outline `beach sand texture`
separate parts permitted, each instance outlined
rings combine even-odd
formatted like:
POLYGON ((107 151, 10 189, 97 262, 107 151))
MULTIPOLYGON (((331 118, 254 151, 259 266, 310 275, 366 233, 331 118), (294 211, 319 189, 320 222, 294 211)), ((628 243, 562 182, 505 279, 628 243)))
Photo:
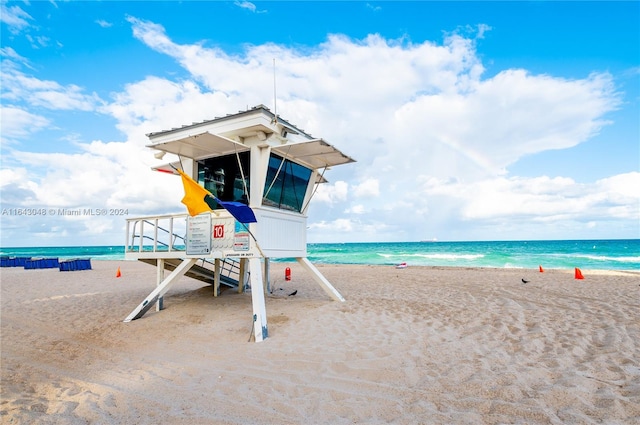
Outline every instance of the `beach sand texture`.
POLYGON ((261 343, 249 343, 252 313, 251 296, 229 290, 214 299, 211 287, 186 277, 169 290, 162 313, 151 310, 141 319, 126 324, 121 321, 155 288, 155 267, 132 261, 93 261, 93 270, 69 272, 7 268, 1 270, 1 420, 3 424, 396 424, 640 424, 640 274, 633 272, 597 272, 582 270, 586 280, 574 280, 573 270, 480 269, 413 267, 318 265, 319 269, 347 299, 346 303, 333 302, 298 264, 271 263, 274 293, 266 298, 270 338, 261 343), (293 281, 284 281, 284 267, 292 267, 293 281), (123 277, 115 278, 119 266, 123 277))

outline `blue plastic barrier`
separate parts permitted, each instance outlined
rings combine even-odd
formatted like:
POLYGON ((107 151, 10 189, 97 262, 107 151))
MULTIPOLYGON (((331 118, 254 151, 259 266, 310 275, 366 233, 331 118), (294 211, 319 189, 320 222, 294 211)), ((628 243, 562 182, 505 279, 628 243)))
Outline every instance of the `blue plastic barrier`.
POLYGON ((29 257, 14 257, 4 256, 0 258, 0 267, 24 267, 27 261, 32 259, 29 257))
POLYGON ((20 257, 14 257, 2 256, 0 259, 0 267, 24 267, 24 269, 42 269, 57 268, 61 271, 92 270, 91 258, 81 259, 72 259, 60 261, 58 258, 42 258, 20 257))
POLYGON ((91 264, 91 260, 89 259, 78 259, 77 262, 78 260, 79 269, 82 270, 90 270, 92 269, 91 264))
MULTIPOLYGON (((25 269, 37 269, 58 268, 59 266, 59 262, 58 258, 31 258, 26 260, 21 263, 25 269)), ((16 266, 18 263, 16 261, 16 266)))
POLYGON ((65 260, 59 262, 59 271, 68 271, 87 270, 91 270, 91 259, 74 259, 72 260, 65 260))
POLYGON ((59 262, 58 258, 48 258, 50 259, 45 259, 46 263, 46 268, 59 268, 59 262))

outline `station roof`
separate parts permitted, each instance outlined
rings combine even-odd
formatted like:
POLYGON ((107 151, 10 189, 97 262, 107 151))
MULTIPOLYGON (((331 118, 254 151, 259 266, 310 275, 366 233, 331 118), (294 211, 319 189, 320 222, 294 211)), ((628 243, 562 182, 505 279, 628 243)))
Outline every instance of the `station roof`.
POLYGON ((272 122, 276 121, 280 124, 292 130, 309 138, 313 138, 308 133, 283 119, 275 114, 267 107, 261 104, 244 111, 240 111, 235 114, 228 114, 223 117, 216 117, 210 120, 205 120, 201 122, 194 122, 189 125, 184 125, 178 128, 174 128, 146 134, 152 140, 158 136, 171 134, 186 130, 194 129, 213 124, 222 123, 226 121, 241 119, 245 116, 253 115, 257 112, 261 113, 268 117, 272 122))
POLYGON ((291 141, 286 138, 279 138, 280 142, 272 146, 272 151, 281 156, 303 165, 311 169, 317 169, 354 162, 353 159, 322 139, 315 139, 304 131, 279 118, 262 104, 252 109, 212 120, 155 133, 148 133, 148 137, 156 142, 146 146, 154 149, 197 160, 233 154, 247 151, 251 148, 242 142, 244 137, 258 137, 259 133, 265 139, 274 135, 277 131, 296 135, 297 141, 291 141), (232 124, 230 120, 236 120, 235 128, 232 124), (219 134, 216 129, 222 130, 219 134))

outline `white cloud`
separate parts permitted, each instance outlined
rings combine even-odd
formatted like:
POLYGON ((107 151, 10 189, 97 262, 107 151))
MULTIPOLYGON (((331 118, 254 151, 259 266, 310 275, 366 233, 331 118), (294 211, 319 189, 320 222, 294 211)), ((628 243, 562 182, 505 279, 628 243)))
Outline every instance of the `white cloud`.
POLYGON ((346 210, 345 209, 345 213, 355 214, 360 215, 358 214, 362 214, 365 212, 365 208, 363 205, 359 204, 351 207, 346 210))
POLYGON ((3 68, 0 76, 2 83, 2 98, 8 100, 16 102, 19 101, 27 102, 33 107, 42 107, 55 110, 77 110, 90 111, 95 109, 103 101, 95 94, 85 94, 83 88, 73 84, 66 85, 62 85, 57 82, 48 80, 41 80, 23 73, 12 67, 8 68, 3 68))
POLYGON ((519 218, 526 220, 538 220, 548 222, 570 219, 580 220, 593 219, 607 220, 614 217, 629 220, 640 220, 640 173, 632 172, 600 180, 592 184, 578 184, 572 178, 560 177, 552 178, 545 176, 530 178, 514 177, 510 178, 500 177, 472 182, 447 181, 431 178, 424 179, 422 186, 425 196, 436 196, 440 199, 452 199, 459 203, 460 218, 464 220, 485 220, 490 221, 519 218))
POLYGON ((372 198, 378 197, 380 194, 379 180, 375 179, 367 179, 353 188, 354 195, 357 197, 372 198))
POLYGON ((382 8, 381 6, 370 4, 372 3, 366 3, 366 7, 375 12, 378 12, 383 9, 382 8))
POLYGON ((113 23, 100 19, 95 21, 100 27, 104 28, 108 28, 113 26, 113 23))
POLYGON ((545 75, 532 75, 523 70, 506 70, 489 79, 481 79, 484 68, 476 55, 474 41, 455 34, 448 36, 442 46, 429 42, 412 44, 371 35, 360 41, 337 35, 331 35, 325 43, 312 50, 302 50, 269 44, 248 47, 243 56, 230 56, 216 48, 207 48, 200 44, 180 45, 172 42, 161 25, 130 18, 136 36, 150 47, 175 59, 209 90, 224 95, 226 112, 272 99, 273 79, 272 59, 277 56, 278 113, 313 134, 322 133, 327 140, 346 140, 342 148, 369 167, 361 178, 377 178, 382 171, 392 176, 406 175, 406 170, 428 170, 431 175, 444 178, 451 176, 474 179, 504 174, 507 167, 526 155, 551 149, 565 149, 583 142, 598 133, 607 122, 601 118, 620 104, 620 95, 615 93, 611 75, 595 73, 584 79, 568 80, 545 75))
MULTIPOLYGON (((524 156, 553 149, 566 149, 592 138, 607 123, 602 116, 618 107, 621 95, 615 92, 612 76, 603 72, 572 80, 532 74, 524 70, 505 70, 489 78, 482 78, 484 68, 475 51, 475 40, 452 33, 440 45, 430 42, 414 43, 371 35, 359 41, 335 34, 315 48, 297 48, 268 44, 246 47, 245 53, 234 56, 202 44, 176 44, 159 24, 128 17, 135 36, 151 49, 175 59, 190 75, 177 80, 157 75, 129 83, 105 101, 78 85, 38 79, 10 67, 2 70, 2 99, 16 104, 2 108, 3 136, 19 138, 52 124, 30 108, 96 111, 115 119, 125 138, 119 142, 96 141, 77 145, 80 151, 69 155, 10 151, 10 160, 18 164, 6 178, 22 179, 19 185, 3 186, 2 198, 25 205, 42 206, 132 207, 138 213, 182 211, 180 179, 149 171, 153 160, 145 134, 221 116, 261 103, 269 103, 273 97, 273 58, 277 56, 278 114, 317 137, 322 137, 359 161, 327 171, 326 178, 336 183, 320 185, 311 204, 309 222, 310 240, 413 240, 442 235, 450 227, 466 231, 465 225, 472 222, 502 230, 495 223, 506 220, 534 235, 536 223, 572 226, 578 222, 591 229, 606 228, 605 221, 619 219, 627 226, 638 218, 638 173, 620 174, 591 184, 579 183, 569 177, 518 177, 507 174, 508 167, 524 156), (13 189, 24 189, 28 196, 20 200, 13 189), (39 170, 38 174, 25 174, 24 169, 39 170)), ((113 244, 121 239, 122 221, 95 225, 114 234, 113 244)), ((46 230, 71 228, 69 223, 57 221, 46 230)), ((90 231, 84 224, 74 221, 75 231, 90 231)), ((488 28, 478 28, 478 38, 488 28)))
POLYGON ((318 242, 347 242, 352 241, 362 242, 373 241, 394 240, 402 233, 395 225, 380 221, 368 222, 346 218, 340 218, 330 221, 321 221, 313 222, 308 226, 309 237, 318 242))
POLYGON ((34 49, 37 49, 47 47, 50 45, 51 40, 50 38, 46 36, 36 35, 26 34, 25 38, 30 41, 31 45, 34 49))
POLYGON ((1 56, 17 60, 22 62, 27 60, 25 58, 20 55, 12 48, 8 46, 0 48, 0 54, 1 56))
POLYGON ((340 232, 351 232, 353 229, 353 224, 350 220, 341 218, 335 220, 331 222, 320 222, 311 224, 309 227, 312 230, 316 229, 323 230, 329 230, 333 233, 340 232))
POLYGON ((342 181, 338 181, 333 184, 327 183, 323 184, 318 187, 316 192, 312 201, 312 205, 316 203, 325 203, 332 204, 340 202, 345 201, 347 198, 349 187, 348 183, 342 181))
POLYGON ((235 5, 241 8, 249 10, 252 12, 255 12, 256 10, 256 6, 254 3, 247 1, 235 1, 234 4, 235 5))
POLYGON ((3 146, 11 139, 24 137, 41 129, 49 125, 50 121, 46 118, 38 115, 33 114, 20 108, 8 106, 0 106, 0 120, 2 123, 2 130, 1 137, 3 146))
POLYGON ((9 31, 13 34, 17 34, 30 25, 28 20, 34 20, 28 13, 18 6, 7 6, 7 4, 4 0, 0 5, 0 21, 9 27, 9 31))

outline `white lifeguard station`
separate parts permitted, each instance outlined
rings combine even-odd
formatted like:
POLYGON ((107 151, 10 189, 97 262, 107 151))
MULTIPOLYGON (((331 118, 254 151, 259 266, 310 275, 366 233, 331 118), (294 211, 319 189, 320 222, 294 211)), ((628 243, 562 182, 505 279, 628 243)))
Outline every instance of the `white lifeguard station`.
POLYGON ((253 307, 253 329, 256 343, 268 337, 265 294, 269 284, 269 258, 295 258, 333 300, 345 301, 341 295, 307 259, 307 209, 317 186, 325 181, 324 172, 330 167, 355 161, 323 140, 315 138, 279 117, 262 104, 235 114, 147 135, 158 159, 167 153, 176 154, 180 160, 153 169, 178 175, 176 168, 180 168, 221 201, 235 201, 247 204, 253 210, 257 223, 242 224, 222 207, 192 217, 185 213, 127 219, 125 258, 144 261, 157 266, 157 287, 126 317, 125 322, 140 318, 155 305, 158 311, 162 309, 163 296, 178 279, 185 275, 210 283, 215 297, 220 294, 221 285, 234 288, 241 292, 250 287, 253 307), (165 270, 172 271, 165 278, 165 270))

